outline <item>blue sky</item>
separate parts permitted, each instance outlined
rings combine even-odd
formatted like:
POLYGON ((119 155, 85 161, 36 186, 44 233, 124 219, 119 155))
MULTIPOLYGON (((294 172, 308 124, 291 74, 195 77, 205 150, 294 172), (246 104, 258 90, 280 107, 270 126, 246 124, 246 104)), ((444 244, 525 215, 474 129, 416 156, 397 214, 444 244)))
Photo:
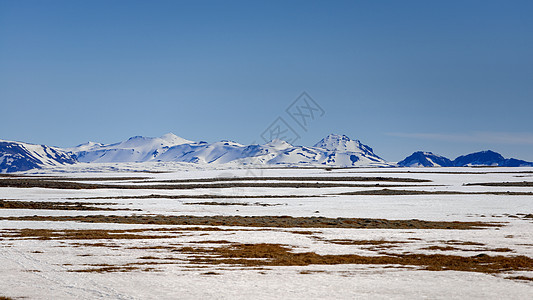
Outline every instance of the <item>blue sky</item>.
POLYGON ((278 117, 285 118, 301 137, 296 144, 312 145, 329 133, 345 134, 373 147, 377 154, 390 161, 397 161, 417 150, 431 151, 451 158, 471 152, 492 149, 505 155, 533 161, 533 1, 171 1, 0 1, 0 113, 2 120, 0 138, 61 146, 71 146, 90 140, 107 143, 119 141, 135 135, 158 136, 171 132, 188 139, 210 141, 229 139, 244 143, 261 141, 260 134, 278 117), (326 111, 310 122, 304 131, 284 111, 304 90, 326 111))

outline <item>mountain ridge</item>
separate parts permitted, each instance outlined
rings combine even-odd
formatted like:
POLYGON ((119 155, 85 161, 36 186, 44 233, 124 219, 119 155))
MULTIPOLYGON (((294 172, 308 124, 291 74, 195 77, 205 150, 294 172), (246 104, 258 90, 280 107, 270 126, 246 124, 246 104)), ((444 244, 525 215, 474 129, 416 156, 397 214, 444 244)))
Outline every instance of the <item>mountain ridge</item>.
POLYGON ((513 158, 506 159, 499 153, 489 150, 485 150, 460 156, 453 160, 453 161, 445 157, 428 152, 418 151, 407 157, 403 161, 398 162, 398 166, 403 167, 457 167, 480 166, 518 167, 525 166, 533 166, 533 162, 529 162, 513 158))
POLYGON ((454 160, 429 152, 418 151, 397 163, 388 162, 375 154, 372 148, 345 135, 330 134, 311 146, 296 146, 282 140, 275 139, 264 144, 244 145, 233 141, 225 140, 212 143, 191 141, 171 133, 158 137, 134 136, 123 141, 109 144, 94 142, 88 142, 69 148, 62 148, 18 142, 0 140, 0 173, 8 173, 40 168, 74 164, 79 162, 86 163, 126 163, 149 162, 177 162, 201 165, 218 165, 259 167, 263 166, 312 167, 447 167, 482 166, 504 166, 508 167, 533 166, 533 163, 513 158, 505 158, 496 152, 488 150, 460 156, 454 160))
POLYGON ((285 141, 275 139, 264 144, 243 145, 229 140, 224 140, 212 143, 188 141, 171 134, 167 134, 159 138, 133 137, 123 142, 105 145, 93 143, 88 148, 85 144, 69 149, 77 158, 81 162, 135 162, 158 161, 175 161, 202 164, 222 164, 232 162, 240 162, 247 165, 262 165, 266 164, 283 165, 301 164, 308 165, 321 165, 347 167, 354 166, 393 166, 373 153, 373 149, 357 140, 353 140, 346 136, 331 134, 321 140, 312 147, 300 146, 295 146, 285 141), (172 137, 172 142, 164 137, 172 137))

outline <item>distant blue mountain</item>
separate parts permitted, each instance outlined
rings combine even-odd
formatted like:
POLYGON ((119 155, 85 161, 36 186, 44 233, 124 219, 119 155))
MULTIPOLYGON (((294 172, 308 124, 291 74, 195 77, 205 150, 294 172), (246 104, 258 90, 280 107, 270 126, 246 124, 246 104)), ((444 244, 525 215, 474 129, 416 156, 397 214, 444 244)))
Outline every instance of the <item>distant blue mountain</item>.
POLYGON ((500 154, 493 151, 488 150, 457 157, 453 162, 453 166, 493 166, 510 167, 533 166, 533 163, 525 161, 512 158, 506 159, 500 154))
POLYGON ((445 157, 434 154, 430 152, 425 152, 419 151, 414 153, 398 163, 399 166, 404 167, 449 167, 456 166, 454 167, 475 166, 489 166, 514 167, 533 166, 533 162, 529 162, 512 158, 508 159, 505 158, 500 154, 493 151, 487 150, 457 157, 456 159, 452 161, 445 157))
POLYGON ((419 151, 414 153, 398 163, 399 166, 406 167, 449 167, 454 165, 451 160, 445 157, 434 154, 430 152, 425 152, 419 151))
POLYGON ((375 154, 371 148, 344 135, 330 134, 312 147, 294 146, 284 141, 275 139, 263 145, 242 145, 235 142, 223 141, 212 143, 189 141, 170 133, 161 137, 153 138, 137 136, 122 142, 107 145, 91 142, 67 149, 63 149, 42 145, 0 140, 0 173, 7 173, 31 170, 36 168, 51 167, 79 163, 168 162, 178 162, 200 164, 227 164, 231 167, 248 166, 262 167, 267 165, 290 166, 296 167, 301 166, 322 167, 326 166, 343 167, 434 167, 495 166, 510 167, 533 166, 533 163, 512 158, 508 159, 493 151, 482 151, 458 157, 452 161, 445 157, 428 152, 416 152, 396 164, 387 162, 375 154))
POLYGON ((36 168, 40 168, 46 166, 53 166, 77 163, 76 159, 70 154, 58 148, 50 147, 43 145, 38 145, 16 142, 0 140, 0 173, 8 173, 20 171, 24 171, 36 168))

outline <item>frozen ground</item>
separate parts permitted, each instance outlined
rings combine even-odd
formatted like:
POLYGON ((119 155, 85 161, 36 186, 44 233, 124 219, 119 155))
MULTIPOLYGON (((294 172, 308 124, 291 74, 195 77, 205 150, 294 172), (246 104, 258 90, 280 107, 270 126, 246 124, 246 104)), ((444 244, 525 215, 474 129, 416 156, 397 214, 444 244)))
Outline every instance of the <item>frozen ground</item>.
POLYGON ((533 257, 533 186, 500 186, 466 185, 472 183, 533 182, 533 168, 452 168, 308 169, 218 170, 184 169, 178 164, 167 165, 167 173, 152 172, 165 170, 164 164, 106 164, 36 171, 23 175, 40 177, 49 176, 64 178, 63 182, 104 185, 108 187, 70 189, 41 187, 0 187, 0 199, 7 201, 60 202, 85 202, 100 208, 131 209, 114 211, 38 209, 0 209, 0 295, 33 299, 195 299, 199 298, 232 299, 236 298, 285 299, 351 299, 355 298, 390 299, 420 298, 441 299, 531 299, 533 295, 533 264, 526 270, 510 269, 496 272, 432 271, 422 266, 379 264, 337 264, 251 265, 208 263, 193 260, 212 256, 202 252, 188 253, 181 250, 185 247, 212 249, 234 245, 281 244, 296 253, 311 252, 321 256, 351 254, 367 256, 419 254, 473 257, 481 255, 512 257, 518 256, 533 257), (128 216, 134 215, 194 216, 269 216, 366 218, 371 219, 482 222, 496 222, 503 226, 469 230, 406 228, 322 228, 217 226, 90 223, 41 219, 30 221, 5 218, 27 216, 75 216, 98 215, 128 216), (127 233, 140 235, 147 234, 145 238, 116 238, 102 237, 64 238, 70 230, 101 231, 155 229, 159 230, 127 233), (362 192, 385 190, 433 192, 425 194, 393 193, 386 195, 356 194, 362 192), (21 229, 55 229, 56 235, 47 239, 40 230, 17 236, 21 229), (298 183, 313 183, 312 186, 286 186, 298 183), (164 188, 183 184, 186 188, 164 188), (376 177, 372 179, 356 180, 362 177, 376 177), (348 191, 355 195, 338 195, 348 191))

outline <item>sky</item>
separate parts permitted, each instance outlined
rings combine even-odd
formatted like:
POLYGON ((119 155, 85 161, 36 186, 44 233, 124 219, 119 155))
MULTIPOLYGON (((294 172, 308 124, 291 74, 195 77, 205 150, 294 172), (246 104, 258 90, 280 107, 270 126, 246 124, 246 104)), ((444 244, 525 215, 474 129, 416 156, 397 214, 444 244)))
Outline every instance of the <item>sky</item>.
POLYGON ((135 136, 160 136, 169 132, 190 140, 213 142, 226 139, 246 144, 263 143, 264 133, 280 120, 298 136, 294 144, 311 146, 330 133, 343 134, 371 146, 378 155, 389 161, 398 161, 416 151, 429 151, 452 158, 472 152, 491 149, 505 156, 533 161, 533 1, 174 1, 73 1, 0 0, 0 139, 67 147, 90 141, 113 143, 135 136), (304 91, 311 106, 322 110, 306 110, 300 97, 304 91), (294 104, 301 108, 301 120, 290 111, 294 104))

